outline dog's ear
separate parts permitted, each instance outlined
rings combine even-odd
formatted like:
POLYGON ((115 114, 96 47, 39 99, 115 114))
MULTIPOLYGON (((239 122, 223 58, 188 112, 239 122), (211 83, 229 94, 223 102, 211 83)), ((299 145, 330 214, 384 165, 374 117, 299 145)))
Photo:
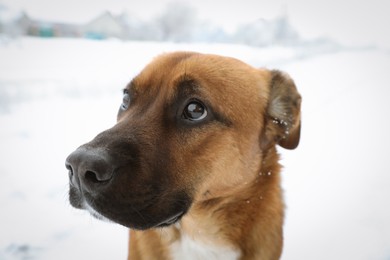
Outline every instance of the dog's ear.
POLYGON ((294 149, 298 146, 300 138, 301 120, 301 115, 300 111, 301 103, 301 98, 292 79, 285 73, 275 70, 270 72, 271 76, 269 88, 269 100, 266 108, 265 123, 261 139, 261 147, 264 151, 272 145, 277 144, 286 149, 294 149))

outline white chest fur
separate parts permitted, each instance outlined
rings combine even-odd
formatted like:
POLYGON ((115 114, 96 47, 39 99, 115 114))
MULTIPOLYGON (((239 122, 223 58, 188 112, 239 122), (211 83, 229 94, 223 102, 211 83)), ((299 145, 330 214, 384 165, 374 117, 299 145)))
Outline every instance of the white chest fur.
POLYGON ((240 255, 238 251, 225 247, 217 247, 205 244, 201 242, 195 241, 187 236, 183 235, 180 240, 172 244, 171 249, 172 255, 174 260, 205 260, 203 259, 212 260, 234 260, 238 259, 240 255))

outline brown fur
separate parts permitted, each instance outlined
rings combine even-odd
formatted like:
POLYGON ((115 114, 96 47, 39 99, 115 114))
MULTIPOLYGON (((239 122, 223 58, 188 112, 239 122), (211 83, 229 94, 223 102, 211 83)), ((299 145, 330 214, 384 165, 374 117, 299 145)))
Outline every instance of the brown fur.
POLYGON ((85 201, 101 215, 130 228, 129 259, 172 259, 172 245, 179 241, 185 236, 201 243, 215 247, 228 248, 238 251, 241 259, 278 259, 282 253, 283 237, 282 227, 284 208, 280 183, 280 167, 276 144, 288 149, 297 148, 300 136, 300 107, 301 99, 292 80, 282 72, 254 68, 238 60, 221 56, 182 52, 160 55, 130 82, 125 91, 131 94, 130 108, 118 112, 118 123, 112 128, 105 131, 70 155, 67 162, 72 183, 70 195, 72 206, 83 208, 85 201), (208 110, 207 118, 196 124, 185 121, 181 115, 184 105, 193 99, 201 100, 208 110), (100 166, 105 159, 108 163, 98 167, 88 165, 80 170, 80 161, 94 159, 98 154, 100 166), (186 212, 175 224, 166 224, 165 220, 181 212, 186 212), (100 171, 115 172, 108 177, 100 171))

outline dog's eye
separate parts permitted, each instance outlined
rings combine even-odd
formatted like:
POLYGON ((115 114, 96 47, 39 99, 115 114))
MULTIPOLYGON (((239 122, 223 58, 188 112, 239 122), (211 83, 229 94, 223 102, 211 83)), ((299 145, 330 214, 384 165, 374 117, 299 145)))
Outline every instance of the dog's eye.
POLYGON ((123 98, 121 106, 122 111, 123 110, 127 110, 130 104, 130 96, 128 92, 127 91, 126 89, 123 94, 123 98))
POLYGON ((203 119, 206 118, 207 114, 207 111, 204 105, 198 101, 191 101, 185 108, 183 112, 183 118, 193 121, 198 121, 203 119))

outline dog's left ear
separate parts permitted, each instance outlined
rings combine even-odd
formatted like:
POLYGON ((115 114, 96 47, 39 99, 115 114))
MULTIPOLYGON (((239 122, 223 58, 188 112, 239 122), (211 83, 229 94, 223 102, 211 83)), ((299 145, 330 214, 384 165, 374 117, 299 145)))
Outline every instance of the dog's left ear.
POLYGON ((277 144, 286 149, 294 149, 298 146, 300 138, 301 118, 301 114, 300 110, 301 106, 301 97, 293 81, 289 76, 289 75, 280 71, 274 70, 270 72, 271 76, 269 88, 269 101, 266 110, 264 130, 261 139, 261 146, 262 150, 266 150, 272 145, 277 144))

